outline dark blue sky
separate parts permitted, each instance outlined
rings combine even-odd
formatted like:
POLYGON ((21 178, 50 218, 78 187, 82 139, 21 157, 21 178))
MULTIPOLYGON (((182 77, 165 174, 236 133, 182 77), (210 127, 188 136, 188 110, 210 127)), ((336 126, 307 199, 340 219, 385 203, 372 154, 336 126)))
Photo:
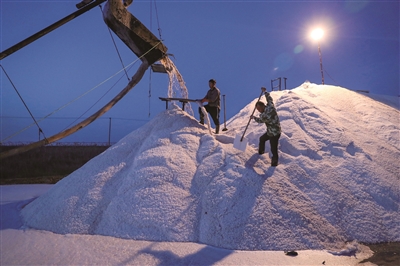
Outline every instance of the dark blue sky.
MULTIPOLYGON (((320 42, 324 70, 325 84, 341 86, 353 90, 367 90, 374 94, 399 95, 399 1, 145 1, 135 0, 128 10, 146 25, 167 47, 172 59, 185 80, 189 93, 189 98, 202 98, 208 90, 208 79, 215 78, 222 94, 226 95, 227 119, 239 112, 242 108, 259 95, 261 86, 266 86, 270 91, 272 78, 287 77, 287 89, 298 87, 307 80, 321 85, 321 76, 317 44, 309 38, 310 31, 317 26, 325 28, 325 38, 320 42)), ((88 117, 100 108, 126 86, 128 81, 123 72, 106 82, 75 102, 69 103, 123 69, 99 7, 97 7, 4 59, 0 62, 37 120, 54 112, 52 116, 40 123, 46 136, 51 136, 68 127, 78 117, 88 117)), ((110 111, 92 125, 64 140, 83 142, 107 142, 110 117, 112 121, 111 141, 115 142, 165 109, 165 103, 158 100, 159 96, 167 96, 168 79, 166 74, 150 73, 149 69, 139 84, 110 111)), ((75 11, 77 1, 8 1, 0 0, 1 44, 2 51, 75 11)), ((9 81, 1 69, 1 142, 32 123, 29 114, 9 81)), ((114 34, 113 36, 125 66, 138 59, 114 34)), ((34 126, 6 141, 36 141, 38 137, 38 128, 34 126)), ((138 61, 128 73, 131 77, 139 66, 138 61)), ((197 118, 197 107, 193 106, 197 118)))

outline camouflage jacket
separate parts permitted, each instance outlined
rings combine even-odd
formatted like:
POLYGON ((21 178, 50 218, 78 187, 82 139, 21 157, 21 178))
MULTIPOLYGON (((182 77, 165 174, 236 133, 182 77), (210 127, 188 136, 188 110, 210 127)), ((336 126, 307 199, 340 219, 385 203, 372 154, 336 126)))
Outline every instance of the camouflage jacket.
POLYGON ((266 103, 265 109, 263 113, 261 113, 259 117, 255 117, 254 120, 259 123, 265 123, 267 127, 267 135, 270 136, 276 136, 280 134, 281 130, 280 121, 275 107, 272 98, 268 92, 265 92, 265 96, 267 100, 267 105, 266 103))

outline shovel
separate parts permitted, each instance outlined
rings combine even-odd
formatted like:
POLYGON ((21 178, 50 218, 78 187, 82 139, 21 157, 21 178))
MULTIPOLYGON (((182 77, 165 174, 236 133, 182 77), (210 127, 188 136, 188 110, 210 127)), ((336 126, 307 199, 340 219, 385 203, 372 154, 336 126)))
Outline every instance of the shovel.
MULTIPOLYGON (((241 137, 238 133, 236 136, 233 144, 234 148, 238 149, 242 151, 245 151, 247 146, 248 140, 243 138, 251 120, 251 117, 254 113, 256 109, 256 106, 255 106, 249 120, 245 129, 242 136, 241 137)), ((262 91, 258 99, 259 102, 264 92, 262 91)))

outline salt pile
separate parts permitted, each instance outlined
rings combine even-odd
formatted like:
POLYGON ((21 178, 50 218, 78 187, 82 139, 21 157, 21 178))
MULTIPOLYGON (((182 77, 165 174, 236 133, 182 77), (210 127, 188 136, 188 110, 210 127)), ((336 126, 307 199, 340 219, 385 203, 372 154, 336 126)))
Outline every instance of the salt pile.
POLYGON ((26 206, 21 212, 27 226, 62 234, 92 234, 139 240, 196 242, 234 250, 340 249, 346 241, 373 242, 400 241, 399 186, 399 110, 365 96, 343 88, 306 83, 296 89, 272 93, 281 121, 283 132, 280 141, 280 166, 271 168, 268 154, 257 155, 258 137, 266 130, 264 125, 250 124, 247 137, 250 144, 245 152, 234 149, 232 143, 236 134, 241 134, 254 107, 255 99, 227 122, 229 130, 217 136, 213 135, 193 117, 174 105, 142 127, 134 131, 52 187, 49 191, 26 206))

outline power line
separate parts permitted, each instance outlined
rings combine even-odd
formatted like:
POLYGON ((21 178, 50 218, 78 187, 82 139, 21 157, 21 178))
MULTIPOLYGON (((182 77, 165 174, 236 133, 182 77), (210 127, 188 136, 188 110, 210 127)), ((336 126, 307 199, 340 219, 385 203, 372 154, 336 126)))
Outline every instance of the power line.
MULTIPOLYGON (((110 119, 110 118, 114 120, 121 120, 138 121, 149 121, 149 119, 142 119, 132 118, 114 117, 100 117, 99 120, 104 119, 110 119)), ((89 117, 87 117, 50 117, 46 119, 85 119, 89 117)), ((20 116, 0 116, 0 119, 5 118, 10 119, 8 118, 15 119, 30 119, 30 117, 20 116)))
POLYGON ((27 105, 20 94, 16 87, 7 73, 2 65, 0 65, 0 66, 8 79, 14 89, 24 105, 31 116, 31 117, 38 128, 40 133, 43 134, 44 139, 46 139, 46 137, 43 131, 40 127, 38 123, 31 112, 27 105))

